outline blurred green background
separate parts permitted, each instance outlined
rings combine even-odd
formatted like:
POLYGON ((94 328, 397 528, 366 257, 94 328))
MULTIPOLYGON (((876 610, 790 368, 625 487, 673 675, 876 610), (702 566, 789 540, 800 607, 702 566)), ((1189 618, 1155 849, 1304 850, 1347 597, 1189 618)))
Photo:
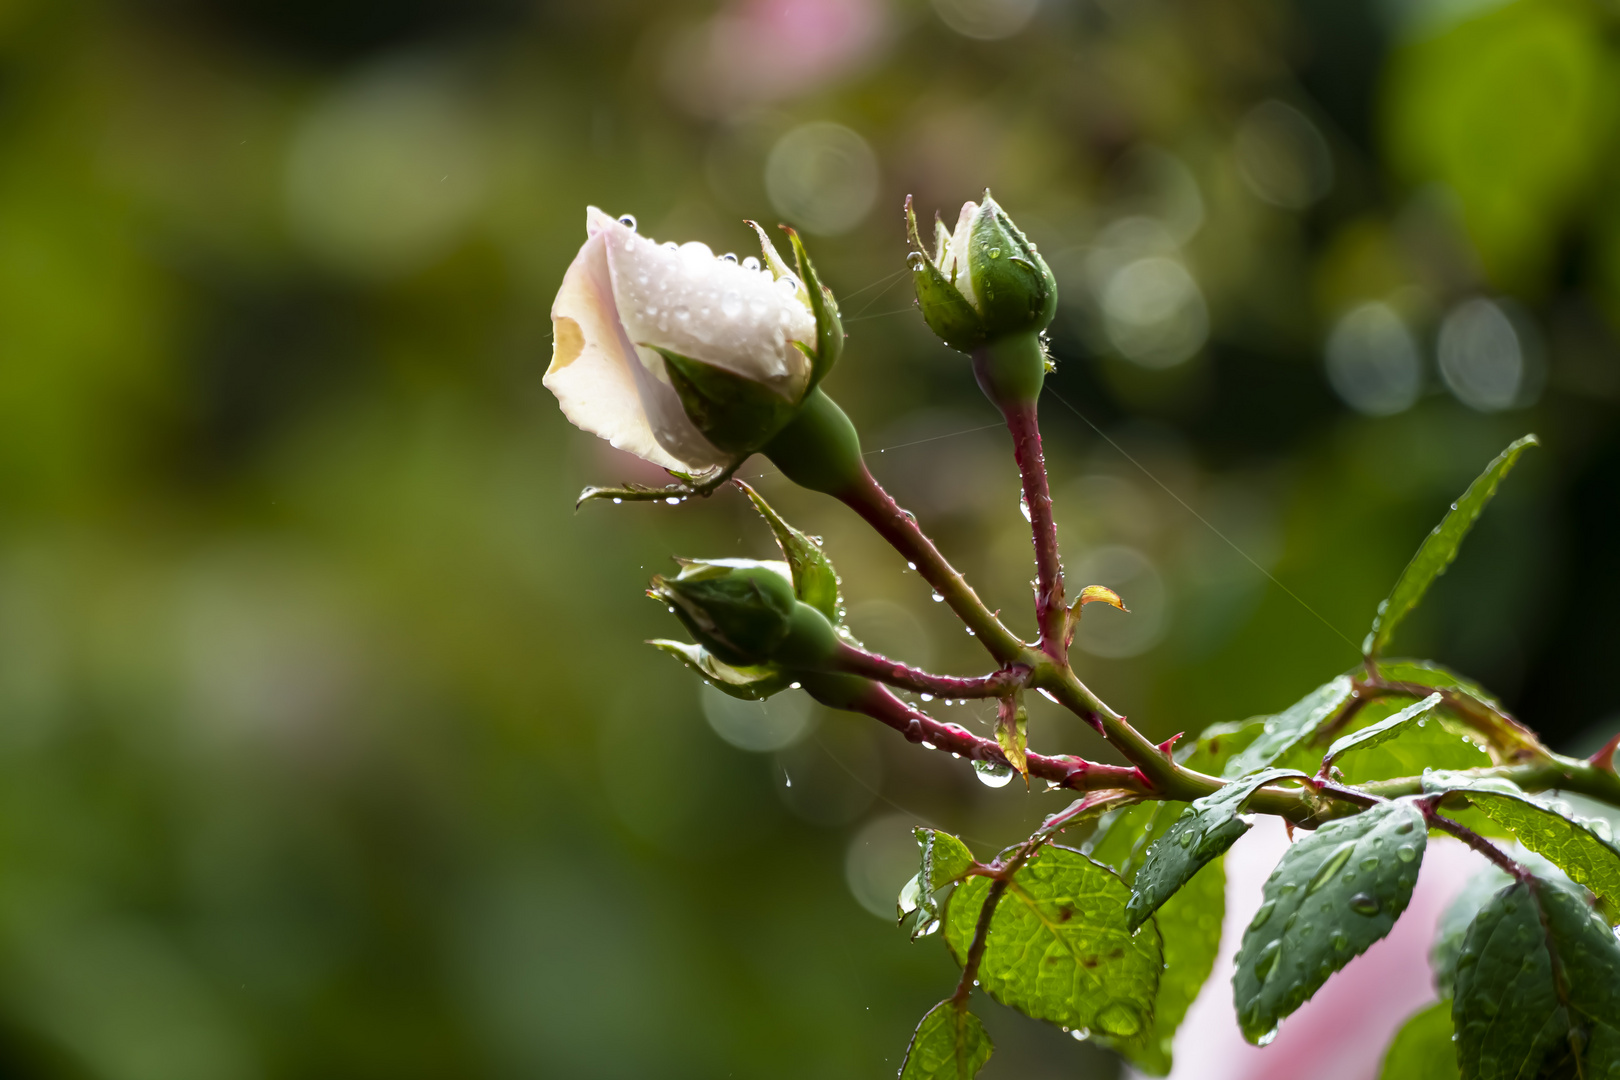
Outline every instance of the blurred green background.
MULTIPOLYGON (((1525 430, 1543 435, 1400 643, 1476 676, 1564 749, 1612 726, 1620 516, 1620 203, 1615 202, 1620 40, 1614 7, 1580 0, 735 0, 722 4, 662 0, 0 0, 0 1075, 120 1080, 256 1080, 277 1077, 876 1077, 892 1075, 915 1020, 955 979, 938 941, 910 945, 886 920, 919 820, 959 829, 987 853, 1065 802, 1058 794, 982 787, 965 768, 791 696, 739 708, 639 642, 678 628, 639 591, 675 555, 768 554, 770 536, 733 492, 694 505, 572 508, 583 483, 649 479, 644 467, 567 426, 544 388, 551 298, 583 234, 585 205, 638 216, 643 234, 749 252, 743 217, 797 222, 843 306, 851 341, 828 387, 860 423, 875 472, 1025 633, 1031 560, 1010 453, 963 360, 932 340, 910 305, 900 209, 906 193, 948 217, 988 184, 1049 257, 1064 293, 1043 417, 1071 583, 1114 584, 1135 613, 1088 612, 1075 655, 1084 677, 1155 737, 1278 708, 1351 663, 1374 607, 1422 536, 1490 456, 1525 430)), ((872 646, 962 674, 984 661, 928 590, 835 503, 793 490, 758 460, 743 470, 801 526, 823 534, 848 586, 853 628, 872 646)), ((999 1050, 985 1077, 1111 1076, 1100 1053, 985 1004, 999 1050)), ((1103 753, 1076 723, 1036 710, 1036 747, 1103 753)), ((985 731, 982 706, 940 712, 985 731)))

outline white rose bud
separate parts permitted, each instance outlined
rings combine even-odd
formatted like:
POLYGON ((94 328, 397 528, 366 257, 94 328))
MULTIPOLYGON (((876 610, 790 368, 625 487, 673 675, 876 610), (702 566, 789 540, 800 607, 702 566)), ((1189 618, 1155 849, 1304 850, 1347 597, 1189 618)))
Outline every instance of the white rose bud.
POLYGON ((702 242, 660 244, 636 233, 633 218, 615 219, 592 207, 587 210, 587 239, 568 270, 552 308, 555 352, 543 381, 573 424, 672 472, 686 477, 734 466, 782 427, 811 388, 818 326, 805 288, 766 245, 770 267, 718 257, 702 242))

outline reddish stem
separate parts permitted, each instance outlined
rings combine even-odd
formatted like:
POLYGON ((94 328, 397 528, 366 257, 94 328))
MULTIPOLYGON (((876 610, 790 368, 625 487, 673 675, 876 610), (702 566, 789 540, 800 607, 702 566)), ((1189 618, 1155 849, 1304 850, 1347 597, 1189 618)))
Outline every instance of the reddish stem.
POLYGON ((1013 439, 1015 456, 1021 475, 1024 501, 1031 523, 1037 573, 1035 600, 1037 621, 1040 631, 1040 648, 1062 665, 1066 651, 1068 621, 1063 576, 1048 480, 1038 423, 1036 400, 1009 402, 1003 406, 1004 417, 1013 439))
POLYGON ((952 1000, 959 1006, 964 1006, 968 1000, 986 947, 990 925, 999 902, 1010 883, 1010 875, 993 879, 988 890, 976 924, 974 936, 964 962, 962 974, 952 1000))
POLYGON ((958 677, 933 674, 842 642, 833 662, 834 668, 845 673, 859 675, 901 688, 947 698, 984 698, 999 697, 1022 683, 1029 670, 1026 666, 1016 664, 983 677, 958 677))
MULTIPOLYGON (((1011 767, 1000 747, 994 740, 980 737, 958 725, 940 722, 912 707, 884 687, 873 684, 868 692, 852 704, 839 706, 857 710, 899 731, 911 742, 924 743, 971 760, 984 761, 1011 767)), ((1049 756, 1032 752, 1027 755, 1029 774, 1060 786, 1080 790, 1119 788, 1147 795, 1153 791, 1152 785, 1137 767, 1101 764, 1069 755, 1049 756)))
POLYGON ((1520 881, 1528 880, 1530 875, 1522 866, 1484 838, 1461 824, 1439 814, 1436 809, 1440 796, 1419 802, 1428 825, 1450 834, 1520 881))

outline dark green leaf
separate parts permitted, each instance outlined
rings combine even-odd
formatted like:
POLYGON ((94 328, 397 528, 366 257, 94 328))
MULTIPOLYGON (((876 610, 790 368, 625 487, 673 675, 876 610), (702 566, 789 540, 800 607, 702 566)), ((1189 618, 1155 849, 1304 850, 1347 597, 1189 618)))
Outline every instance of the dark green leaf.
POLYGON ((738 479, 735 483, 748 497, 756 509, 769 525, 789 566, 796 596, 800 601, 817 609, 836 626, 840 623, 842 614, 839 594, 840 580, 831 562, 824 553, 818 540, 802 532, 783 519, 751 486, 738 479))
POLYGON ((1471 1080, 1529 1080, 1541 1076, 1602 1077, 1620 1075, 1620 946, 1606 923, 1594 913, 1577 890, 1539 877, 1513 883, 1486 903, 1470 927, 1458 959, 1452 1012, 1462 1076, 1471 1080))
POLYGON ((761 700, 788 688, 793 677, 770 666, 742 667, 729 665, 717 659, 702 646, 664 639, 650 640, 650 645, 674 656, 705 678, 713 685, 729 695, 746 700, 761 700))
MULTIPOLYGON (((1575 881, 1591 890, 1598 898, 1613 923, 1620 908, 1620 851, 1599 831, 1608 829, 1607 822, 1588 822, 1560 808, 1511 790, 1488 790, 1477 782, 1460 788, 1473 806, 1510 831, 1527 848, 1546 858, 1575 881)), ((1426 788, 1443 782, 1432 775, 1425 777, 1426 788)))
POLYGON ((981 1022, 966 1007, 951 1000, 946 1000, 933 1007, 920 1022, 907 1049, 899 1080, 972 1080, 991 1056, 993 1045, 981 1022))
POLYGON ((1233 981, 1235 1005, 1244 1035, 1252 1042, 1267 1042, 1279 1023, 1313 994, 1330 975, 1386 935, 1409 901, 1427 841, 1423 815, 1409 798, 1379 804, 1352 817, 1331 822, 1291 846, 1265 885, 1262 903, 1246 931, 1237 956, 1233 981))
MULTIPOLYGON (((1435 940, 1430 952, 1430 964, 1436 988, 1441 998, 1449 1000, 1452 996, 1458 956, 1468 929, 1479 911, 1492 896, 1513 880, 1509 875, 1494 866, 1487 866, 1469 878, 1463 889, 1444 910, 1437 924, 1435 940)), ((1450 1026, 1448 1009, 1447 1030, 1449 1036, 1450 1026)))
POLYGON ((1304 774, 1289 769, 1268 769, 1233 781, 1216 792, 1192 803, 1175 819, 1163 836, 1154 843, 1134 881, 1132 895, 1127 907, 1128 927, 1134 931, 1206 864, 1229 849, 1251 826, 1240 815, 1247 799, 1262 785, 1287 777, 1304 778, 1304 774))
POLYGON ((1223 775, 1229 778, 1241 777, 1272 764, 1287 750, 1309 739, 1322 724, 1330 720, 1351 699, 1352 683, 1349 675, 1341 675, 1319 687, 1281 713, 1266 718, 1261 734, 1244 749, 1226 761, 1223 775))
MULTIPOLYGON (((1454 770, 1486 767, 1495 763, 1464 724, 1454 718, 1443 704, 1416 723, 1403 724, 1387 741, 1357 745, 1354 752, 1334 762, 1347 783, 1360 784, 1378 780, 1419 775, 1431 768, 1454 770)), ((1397 695, 1368 702, 1339 732, 1342 739, 1374 727, 1418 702, 1410 696, 1397 695)), ((1313 768, 1313 759, 1320 757, 1320 736, 1311 745, 1297 748, 1278 763, 1313 768)))
POLYGON ((1460 1080, 1455 1046, 1452 1039, 1453 1029, 1450 1002, 1442 1001, 1428 1006, 1410 1017, 1399 1030, 1386 1053, 1378 1080, 1460 1080))
MULTIPOLYGON (((1158 928, 1149 926, 1133 937, 1126 927, 1124 909, 1129 891, 1116 874, 1073 849, 1047 845, 1016 873, 993 915, 979 973, 980 985, 996 999, 1029 1015, 1068 1027, 1123 1038, 1138 1037, 1150 1024, 1163 961, 1158 928)), ((945 939, 960 964, 964 959, 990 884, 986 877, 969 877, 949 898, 945 939)))
POLYGON ((1441 695, 1436 692, 1419 701, 1407 706, 1391 716, 1339 738, 1331 744, 1324 758, 1324 763, 1331 763, 1348 751, 1371 748, 1394 738, 1401 733, 1406 726, 1417 724, 1441 702, 1441 695))
POLYGON ((1364 654, 1374 658, 1381 653, 1401 620, 1418 604, 1434 579, 1444 572, 1455 558, 1460 545, 1495 493, 1498 486, 1525 449, 1539 443, 1535 435, 1527 435, 1508 446, 1468 488, 1443 519, 1425 539, 1411 561, 1403 571, 1387 599, 1380 604, 1372 627, 1363 644, 1364 654))
MULTIPOLYGON (((1176 1030, 1213 968, 1220 944, 1225 905, 1223 861, 1218 858, 1204 867, 1153 915, 1162 938, 1164 963, 1151 1027, 1133 1039, 1098 1037, 1097 1041, 1114 1049, 1141 1071, 1151 1075, 1167 1075, 1172 1065, 1171 1049, 1176 1030)), ((1087 855, 1114 868, 1128 884, 1132 882, 1151 844, 1157 840, 1187 805, 1179 802, 1151 802, 1117 811, 1097 829, 1088 846, 1087 855)))

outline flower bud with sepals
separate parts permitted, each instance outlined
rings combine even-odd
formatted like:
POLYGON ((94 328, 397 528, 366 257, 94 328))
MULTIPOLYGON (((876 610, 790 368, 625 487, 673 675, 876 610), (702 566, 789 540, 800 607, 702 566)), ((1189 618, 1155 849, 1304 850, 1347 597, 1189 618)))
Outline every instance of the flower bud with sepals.
POLYGON ((789 566, 784 563, 738 559, 682 560, 682 570, 674 578, 656 577, 648 594, 667 604, 702 646, 727 665, 754 667, 771 664, 792 667, 815 667, 827 663, 839 648, 838 634, 824 614, 795 597, 789 566))
POLYGON ((986 191, 982 203, 965 203, 953 232, 936 220, 936 250, 931 257, 923 246, 911 201, 907 200, 907 230, 913 250, 908 257, 918 298, 925 320, 947 345, 974 357, 976 377, 985 393, 999 405, 1035 399, 1050 365, 1041 336, 1055 315, 1057 299, 1056 279, 1034 246, 986 191))

